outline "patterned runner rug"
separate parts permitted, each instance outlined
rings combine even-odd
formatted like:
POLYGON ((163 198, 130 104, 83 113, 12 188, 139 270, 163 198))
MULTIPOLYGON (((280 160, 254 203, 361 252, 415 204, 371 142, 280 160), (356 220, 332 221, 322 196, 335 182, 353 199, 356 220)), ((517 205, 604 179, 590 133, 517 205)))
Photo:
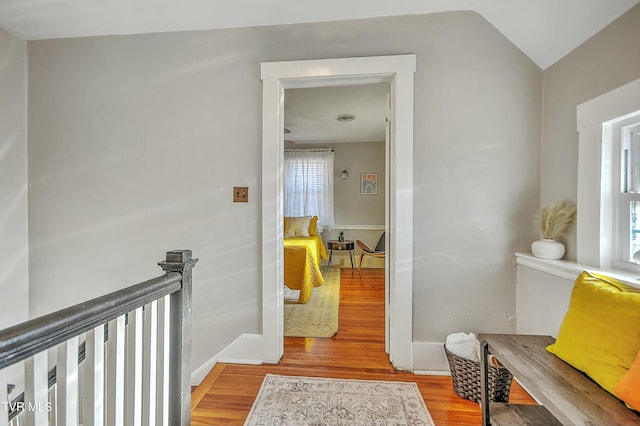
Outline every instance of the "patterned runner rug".
POLYGON ((280 425, 285 426, 370 426, 374 425, 415 426, 435 426, 415 382, 395 382, 360 380, 351 380, 272 375, 267 373, 258 395, 244 424, 246 426, 280 425))
POLYGON ((298 304, 299 290, 290 290, 285 285, 284 336, 303 337, 331 337, 338 331, 338 317, 340 286, 340 269, 331 269, 324 273, 325 283, 321 286, 313 288, 310 300, 305 304, 298 304))

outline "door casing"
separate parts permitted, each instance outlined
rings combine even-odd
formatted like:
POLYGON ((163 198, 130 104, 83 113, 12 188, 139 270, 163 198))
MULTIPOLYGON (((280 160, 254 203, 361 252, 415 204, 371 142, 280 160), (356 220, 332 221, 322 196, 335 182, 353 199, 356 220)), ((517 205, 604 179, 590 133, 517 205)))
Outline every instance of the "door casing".
POLYGON ((301 61, 267 62, 261 64, 261 77, 263 81, 262 187, 262 334, 261 338, 262 360, 268 363, 278 363, 284 352, 283 314, 284 310, 283 287, 284 247, 283 236, 283 207, 284 89, 386 83, 390 85, 391 110, 390 115, 390 135, 387 147, 387 210, 385 227, 387 232, 386 278, 387 294, 388 332, 386 336, 390 360, 397 370, 413 370, 412 336, 413 302, 413 132, 414 75, 416 66, 416 55, 393 55, 389 56, 308 60, 301 61))

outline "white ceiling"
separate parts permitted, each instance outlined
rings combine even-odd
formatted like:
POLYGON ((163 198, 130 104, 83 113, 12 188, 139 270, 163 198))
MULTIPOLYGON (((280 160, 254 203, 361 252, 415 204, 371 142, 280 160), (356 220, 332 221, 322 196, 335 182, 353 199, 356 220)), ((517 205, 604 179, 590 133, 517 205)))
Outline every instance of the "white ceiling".
POLYGON ((300 89, 286 89, 285 94, 284 113, 285 127, 291 130, 290 134, 285 134, 285 139, 293 141, 297 144, 304 143, 324 142, 332 143, 355 142, 385 142, 385 134, 389 87, 388 83, 371 85, 347 86, 300 89), (340 122, 335 119, 338 114, 352 114, 356 116, 355 120, 348 122, 340 122))
POLYGON ((455 10, 472 10, 482 15, 544 70, 640 1, 636 0, 374 0, 326 0, 313 2, 297 0, 234 0, 225 2, 210 0, 0 0, 0 27, 25 40, 116 34, 129 34, 300 23, 441 12, 455 10))

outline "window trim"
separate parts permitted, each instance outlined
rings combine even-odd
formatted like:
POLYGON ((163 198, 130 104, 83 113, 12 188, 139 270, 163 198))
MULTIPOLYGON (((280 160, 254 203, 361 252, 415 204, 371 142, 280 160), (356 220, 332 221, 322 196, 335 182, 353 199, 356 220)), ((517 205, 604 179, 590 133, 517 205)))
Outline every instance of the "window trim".
POLYGON ((577 106, 577 128, 579 135, 577 210, 577 263, 603 269, 612 269, 612 243, 611 239, 613 222, 611 209, 605 209, 601 207, 612 204, 612 122, 640 114, 640 78, 577 106))
POLYGON ((334 167, 334 151, 331 149, 288 149, 284 151, 283 172, 284 188, 283 195, 285 216, 318 216, 318 225, 325 227, 332 228, 334 224, 334 181, 333 177, 334 167), (290 191, 287 180, 288 176, 287 171, 287 162, 293 162, 300 165, 300 169, 304 168, 302 157, 304 157, 304 161, 318 163, 318 167, 314 167, 321 177, 321 184, 317 185, 321 187, 321 190, 313 189, 312 193, 321 193, 324 203, 318 203, 317 210, 306 211, 306 207, 302 212, 296 212, 288 211, 287 200, 290 194, 301 192, 307 192, 308 188, 303 191, 290 191), (292 153, 295 158, 286 159, 288 153, 292 153))
MULTIPOLYGON (((627 132, 632 127, 637 127, 640 120, 640 110, 638 113, 627 117, 612 120, 606 124, 610 129, 613 150, 612 155, 612 203, 608 206, 603 205, 601 209, 612 208, 612 244, 611 267, 615 269, 621 269, 633 272, 640 272, 640 265, 629 260, 624 260, 622 256, 626 257, 630 243, 630 210, 629 206, 632 201, 640 202, 640 193, 636 192, 623 191, 622 184, 622 146, 624 142, 623 132, 627 132)), ((636 148, 635 153, 636 157, 640 154, 640 150, 636 148)), ((638 167, 637 159, 633 164, 638 167)))

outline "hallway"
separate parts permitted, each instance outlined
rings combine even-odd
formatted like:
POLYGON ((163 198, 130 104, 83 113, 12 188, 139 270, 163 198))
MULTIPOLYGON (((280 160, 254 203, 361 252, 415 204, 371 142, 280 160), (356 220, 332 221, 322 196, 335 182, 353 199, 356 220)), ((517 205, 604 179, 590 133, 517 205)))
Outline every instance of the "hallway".
MULTIPOLYGON (((192 425, 242 425, 253 403, 266 373, 285 375, 417 382, 428 409, 437 425, 479 425, 481 421, 479 405, 458 397, 453 391, 450 376, 426 376, 394 371, 384 350, 384 269, 364 269, 360 272, 353 272, 349 269, 342 269, 339 321, 338 333, 333 338, 285 338, 285 353, 279 365, 255 365, 217 364, 197 389, 192 392, 192 425)), ((511 402, 524 403, 532 401, 514 381, 511 393, 511 402)))

